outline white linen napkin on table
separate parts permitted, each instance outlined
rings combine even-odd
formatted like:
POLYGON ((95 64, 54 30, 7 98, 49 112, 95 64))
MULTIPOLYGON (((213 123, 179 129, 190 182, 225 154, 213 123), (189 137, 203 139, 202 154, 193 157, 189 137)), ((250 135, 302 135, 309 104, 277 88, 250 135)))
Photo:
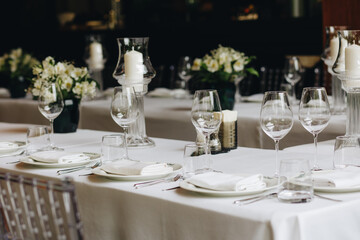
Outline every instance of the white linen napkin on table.
POLYGON ((108 173, 122 175, 150 175, 163 174, 170 173, 174 170, 173 169, 172 167, 167 165, 167 163, 142 162, 140 162, 129 160, 120 160, 113 163, 104 164, 101 168, 103 170, 108 173))
POLYGON ((360 185, 360 167, 349 166, 348 167, 331 171, 325 172, 327 171, 321 172, 316 172, 313 174, 313 178, 314 186, 317 187, 350 187, 358 185, 360 185))
POLYGON ((263 177, 261 174, 257 174, 248 176, 240 176, 228 174, 213 172, 206 172, 208 173, 200 174, 196 175, 186 180, 188 182, 194 185, 199 187, 213 190, 224 191, 245 191, 262 189, 266 187, 266 183, 263 181, 263 177))
POLYGON ((72 163, 86 161, 90 159, 91 158, 83 153, 74 153, 62 151, 45 151, 41 152, 38 152, 34 153, 28 157, 36 161, 48 163, 72 163))

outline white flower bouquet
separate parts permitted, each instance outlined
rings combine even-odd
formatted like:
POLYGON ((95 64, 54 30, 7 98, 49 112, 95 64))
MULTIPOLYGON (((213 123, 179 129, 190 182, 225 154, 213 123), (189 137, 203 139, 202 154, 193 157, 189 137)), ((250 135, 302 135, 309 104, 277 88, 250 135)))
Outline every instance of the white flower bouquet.
POLYGON ((252 74, 258 76, 258 72, 254 68, 246 66, 256 57, 252 56, 248 57, 244 53, 237 51, 232 48, 219 45, 218 48, 210 51, 210 55, 206 54, 203 58, 196 58, 193 63, 192 68, 192 74, 195 81, 207 82, 208 83, 234 82, 236 77, 245 76, 248 74, 252 74))
POLYGON ((10 51, 10 53, 6 53, 2 56, 0 58, 0 72, 5 75, 11 79, 13 79, 19 77, 23 77, 24 79, 28 78, 31 79, 32 75, 32 69, 35 65, 39 64, 39 62, 36 58, 32 57, 29 53, 25 53, 22 49, 23 48, 18 48, 10 51))
POLYGON ((96 94, 96 88, 98 87, 98 83, 93 79, 89 77, 88 71, 86 67, 79 68, 70 63, 66 62, 55 62, 54 58, 49 56, 38 65, 33 68, 33 73, 35 76, 32 80, 31 84, 28 90, 34 97, 38 97, 40 93, 41 85, 45 82, 55 82, 59 85, 64 99, 77 99, 81 100, 82 98, 87 97, 93 98, 96 94))

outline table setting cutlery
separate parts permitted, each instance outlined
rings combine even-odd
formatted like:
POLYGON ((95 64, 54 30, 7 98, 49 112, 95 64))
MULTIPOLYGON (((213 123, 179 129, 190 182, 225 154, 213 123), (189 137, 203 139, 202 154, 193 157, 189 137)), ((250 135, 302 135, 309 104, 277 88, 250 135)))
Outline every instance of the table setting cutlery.
POLYGON ((26 151, 24 150, 18 153, 13 153, 4 155, 0 155, 0 158, 8 157, 19 156, 21 155, 26 151))
POLYGON ((177 174, 177 175, 173 177, 160 179, 154 180, 143 182, 137 183, 132 186, 136 189, 144 187, 150 186, 161 183, 175 182, 179 180, 180 179, 182 179, 182 175, 181 174, 177 174))
POLYGON ((97 162, 86 165, 75 167, 63 169, 58 170, 57 173, 59 175, 65 174, 73 172, 78 171, 85 169, 93 169, 101 165, 101 161, 97 161, 97 162))

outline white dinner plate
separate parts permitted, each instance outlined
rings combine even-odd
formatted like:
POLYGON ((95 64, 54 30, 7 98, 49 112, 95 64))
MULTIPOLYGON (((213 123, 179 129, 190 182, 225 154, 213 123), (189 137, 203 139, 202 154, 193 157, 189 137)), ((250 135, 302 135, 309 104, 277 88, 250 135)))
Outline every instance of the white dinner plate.
POLYGON ((360 185, 355 185, 357 186, 347 187, 320 187, 314 186, 314 190, 317 192, 334 193, 342 193, 355 192, 360 191, 360 185))
POLYGON ((0 158, 1 156, 2 155, 9 155, 7 154, 18 152, 20 150, 21 150, 26 147, 26 143, 25 142, 17 141, 9 141, 9 142, 17 144, 19 146, 12 148, 8 148, 0 149, 0 158))
POLYGON ((83 153, 91 158, 88 159, 83 161, 74 162, 70 163, 49 163, 37 161, 32 159, 28 157, 24 157, 18 160, 20 161, 20 162, 31 165, 39 167, 55 168, 70 167, 78 166, 87 164, 92 162, 100 158, 102 156, 101 155, 97 153, 93 153, 85 152, 83 153))
POLYGON ((192 184, 187 182, 186 180, 180 183, 180 187, 183 189, 194 192, 210 196, 221 197, 226 197, 239 196, 250 195, 259 193, 267 191, 275 188, 278 186, 277 179, 273 178, 264 178, 264 182, 266 182, 266 187, 262 189, 255 190, 235 191, 219 191, 202 188, 196 186, 192 184))
POLYGON ((116 180, 129 181, 149 180, 154 179, 162 178, 172 174, 181 170, 182 168, 183 167, 179 164, 174 164, 170 166, 174 167, 173 168, 173 171, 169 173, 162 174, 146 175, 125 175, 111 174, 104 171, 100 167, 93 169, 92 168, 92 173, 94 173, 96 175, 105 177, 116 180))
MULTIPOLYGON (((314 184, 314 191, 318 192, 335 193, 340 193, 355 192, 360 191, 360 185, 350 186, 352 187, 323 187, 315 186, 314 184)), ((330 172, 334 170, 323 170, 321 171, 314 171, 312 172, 313 176, 316 175, 320 175, 325 172, 330 172)))

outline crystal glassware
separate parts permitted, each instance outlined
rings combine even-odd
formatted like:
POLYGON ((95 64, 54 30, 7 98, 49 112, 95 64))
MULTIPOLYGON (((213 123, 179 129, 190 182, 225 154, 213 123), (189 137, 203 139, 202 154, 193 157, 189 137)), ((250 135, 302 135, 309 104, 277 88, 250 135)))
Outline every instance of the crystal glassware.
POLYGON ((205 139, 206 151, 206 157, 209 163, 210 168, 205 170, 211 171, 210 150, 210 135, 219 129, 221 122, 222 116, 221 111, 221 107, 219 98, 218 94, 216 90, 197 90, 194 95, 194 98, 192 106, 191 115, 191 120, 196 129, 203 135, 205 139))
POLYGON ((127 135, 129 126, 136 121, 139 116, 139 110, 137 98, 133 88, 120 86, 119 87, 115 87, 111 104, 111 116, 116 123, 123 128, 124 132, 124 144, 125 154, 122 159, 129 159, 128 155, 127 142, 127 135))
POLYGON ((299 57, 293 56, 289 56, 291 57, 287 57, 285 61, 284 72, 284 76, 287 82, 290 83, 291 87, 292 87, 291 94, 291 103, 294 104, 296 103, 296 95, 295 86, 300 80, 301 79, 302 67, 298 58, 299 57))
POLYGON ((117 41, 119 49, 119 53, 117 65, 113 73, 113 77, 118 81, 120 85, 133 88, 137 96, 140 113, 138 118, 135 123, 130 126, 128 138, 128 146, 136 148, 152 147, 155 146, 155 142, 146 135, 146 131, 144 111, 144 96, 148 90, 148 85, 155 76, 156 72, 152 66, 148 52, 149 37, 135 38, 118 38, 117 41))
POLYGON ((332 102, 332 114, 336 115, 343 114, 346 109, 346 92, 342 88, 341 81, 332 70, 332 68, 337 56, 339 48, 339 44, 338 31, 345 30, 349 28, 349 26, 325 26, 326 37, 326 41, 324 50, 321 56, 321 58, 327 66, 328 71, 331 75, 332 79, 331 88, 332 102))
POLYGON ((268 91, 270 92, 265 92, 262 103, 260 117, 260 124, 262 129, 268 136, 274 140, 275 144, 276 157, 275 160, 275 175, 277 178, 279 171, 278 155, 279 145, 279 141, 288 134, 291 129, 293 125, 293 114, 287 93, 282 91, 268 91))
POLYGON ((301 98, 300 102, 299 115, 299 119, 303 127, 309 132, 313 134, 314 140, 315 149, 313 166, 313 170, 317 170, 320 169, 318 164, 317 149, 317 142, 318 134, 327 126, 331 116, 330 107, 327 96, 326 91, 323 87, 308 87, 303 89, 301 98))
POLYGON ((188 56, 183 56, 179 59, 177 71, 179 76, 181 80, 185 82, 185 90, 187 91, 189 90, 188 83, 191 78, 191 72, 192 58, 188 56))
POLYGON ((342 88, 347 92, 347 111, 346 132, 346 136, 352 136, 357 139, 360 135, 360 65, 360 30, 343 30, 338 32, 338 36, 339 44, 338 53, 334 64, 333 65, 332 69, 334 73, 340 79, 342 84, 342 88))
POLYGON ((64 103, 62 94, 60 89, 57 83, 52 83, 44 82, 41 87, 39 96, 38 101, 38 108, 41 114, 50 121, 50 127, 51 131, 50 136, 50 144, 49 148, 55 150, 62 150, 59 148, 55 147, 53 141, 54 129, 53 125, 54 119, 58 117, 61 113, 64 107, 64 103))

